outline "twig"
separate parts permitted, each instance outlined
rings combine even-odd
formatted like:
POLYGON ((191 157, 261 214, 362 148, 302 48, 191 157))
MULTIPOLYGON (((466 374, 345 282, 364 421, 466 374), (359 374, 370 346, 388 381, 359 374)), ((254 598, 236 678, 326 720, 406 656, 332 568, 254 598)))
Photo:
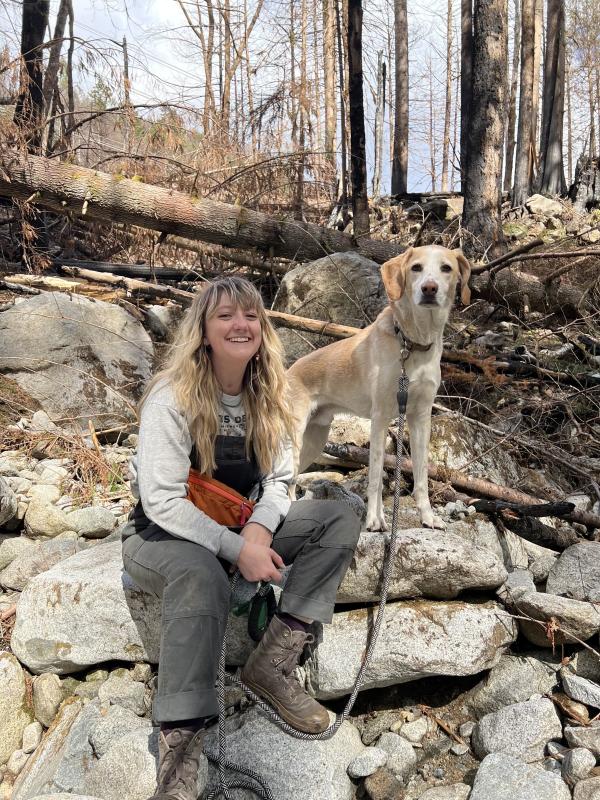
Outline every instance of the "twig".
POLYGON ((0 614, 0 622, 4 622, 14 615, 15 615, 16 611, 16 604, 10 605, 10 607, 0 614))
POLYGON ((433 710, 428 706, 424 704, 417 704, 422 713, 434 722, 449 736, 456 742, 468 747, 469 747, 466 741, 452 730, 448 724, 434 714, 433 710))
POLYGON ((524 253, 534 248, 543 244, 543 240, 539 237, 529 242, 524 244, 500 256, 485 264, 475 264, 472 268, 472 274, 478 274, 488 270, 493 274, 507 265, 509 261, 524 253))

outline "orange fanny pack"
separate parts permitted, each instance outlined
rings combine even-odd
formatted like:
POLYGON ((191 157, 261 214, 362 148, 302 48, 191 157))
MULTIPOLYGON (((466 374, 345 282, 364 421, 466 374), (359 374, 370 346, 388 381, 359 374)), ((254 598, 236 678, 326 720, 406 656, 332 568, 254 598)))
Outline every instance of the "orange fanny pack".
POLYGON ((246 498, 230 487, 194 469, 190 469, 188 481, 188 492, 187 499, 217 523, 230 527, 237 527, 244 526, 249 519, 255 506, 255 502, 246 498))

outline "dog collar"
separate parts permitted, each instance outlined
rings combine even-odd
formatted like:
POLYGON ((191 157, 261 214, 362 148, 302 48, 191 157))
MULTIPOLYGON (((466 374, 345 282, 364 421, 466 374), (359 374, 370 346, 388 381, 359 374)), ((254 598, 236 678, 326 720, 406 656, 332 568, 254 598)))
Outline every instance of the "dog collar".
POLYGON ((410 340, 403 332, 395 319, 394 320, 394 331, 396 336, 402 339, 406 353, 406 359, 413 350, 425 352, 431 348, 433 342, 425 345, 410 340))

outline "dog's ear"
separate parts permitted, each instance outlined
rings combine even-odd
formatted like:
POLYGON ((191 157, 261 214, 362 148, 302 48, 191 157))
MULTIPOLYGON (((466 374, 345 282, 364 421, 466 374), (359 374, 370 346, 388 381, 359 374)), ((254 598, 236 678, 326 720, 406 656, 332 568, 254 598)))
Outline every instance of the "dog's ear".
POLYGON ((459 248, 452 251, 456 258, 458 263, 461 282, 461 300, 464 305, 470 305, 471 293, 468 285, 471 273, 471 266, 468 260, 465 256, 460 248, 459 248))
POLYGON ((383 283, 390 302, 396 302, 401 298, 405 290, 406 278, 406 273, 405 266, 412 253, 413 248, 409 248, 406 252, 387 261, 381 267, 381 274, 383 283))

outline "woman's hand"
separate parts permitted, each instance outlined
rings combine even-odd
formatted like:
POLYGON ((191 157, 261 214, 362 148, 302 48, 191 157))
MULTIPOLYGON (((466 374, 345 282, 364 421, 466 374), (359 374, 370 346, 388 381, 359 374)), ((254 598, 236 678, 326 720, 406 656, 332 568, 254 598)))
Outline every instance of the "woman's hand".
POLYGON ((243 577, 249 582, 262 581, 272 581, 278 584, 281 580, 281 575, 278 568, 285 566, 282 557, 268 546, 257 544, 244 537, 245 539, 237 561, 237 566, 243 577))
POLYGON ((273 536, 271 532, 264 526, 258 523, 248 522, 241 531, 241 536, 247 541, 269 548, 272 542, 273 536))

